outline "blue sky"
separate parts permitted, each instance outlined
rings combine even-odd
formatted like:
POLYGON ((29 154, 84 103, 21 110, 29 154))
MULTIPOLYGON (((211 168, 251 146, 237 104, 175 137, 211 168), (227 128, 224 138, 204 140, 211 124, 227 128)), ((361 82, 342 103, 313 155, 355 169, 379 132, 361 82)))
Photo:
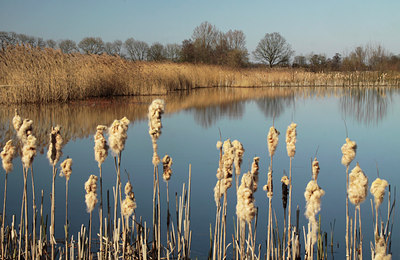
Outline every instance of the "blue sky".
POLYGON ((324 1, 299 0, 295 1, 283 0, 268 1, 206 0, 202 1, 186 0, 144 0, 140 1, 126 0, 0 0, 0 31, 13 31, 47 39, 71 39, 79 42, 83 37, 90 36, 101 37, 104 41, 125 40, 130 37, 145 41, 150 44, 157 41, 163 43, 180 43, 191 36, 195 27, 206 20, 224 32, 230 29, 242 30, 246 36, 248 51, 252 52, 261 38, 267 33, 278 32, 291 44, 297 55, 313 53, 324 53, 331 57, 337 52, 346 54, 357 46, 369 44, 380 44, 393 54, 400 54, 400 0, 385 1, 355 0, 324 1))

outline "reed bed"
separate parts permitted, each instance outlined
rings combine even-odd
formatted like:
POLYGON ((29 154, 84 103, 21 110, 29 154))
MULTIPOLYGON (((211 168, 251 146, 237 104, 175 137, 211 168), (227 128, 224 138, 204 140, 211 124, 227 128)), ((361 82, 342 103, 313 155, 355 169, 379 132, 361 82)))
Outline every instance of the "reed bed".
POLYGON ((136 62, 129 61, 119 57, 104 55, 89 55, 77 53, 65 54, 58 50, 46 48, 40 49, 24 46, 14 46, 0 52, 0 103, 39 103, 59 101, 63 102, 94 97, 100 97, 165 94, 173 91, 209 87, 269 87, 288 86, 292 87, 305 86, 377 86, 400 85, 400 74, 396 72, 330 72, 320 73, 308 72, 303 70, 282 68, 278 69, 248 68, 239 69, 203 64, 136 62))
MULTIPOLYGON (((16 110, 13 123, 18 139, 7 142, 1 153, 3 168, 7 176, 12 170, 12 160, 17 149, 20 149, 24 181, 19 227, 13 215, 11 223, 6 225, 6 194, 4 198, 1 237, 2 258, 47 259, 185 259, 191 259, 192 238, 190 214, 191 208, 191 168, 189 164, 188 185, 183 183, 181 197, 176 196, 176 219, 170 213, 168 182, 172 181, 172 158, 166 155, 160 160, 157 141, 161 138, 162 116, 165 110, 165 101, 156 98, 148 107, 149 132, 153 150, 153 218, 150 225, 136 214, 137 205, 132 184, 130 180, 124 186, 125 199, 122 199, 121 166, 124 162, 122 156, 128 136, 127 132, 130 121, 125 117, 119 120, 114 120, 110 127, 97 125, 94 140, 94 158, 98 163, 100 179, 97 175, 91 175, 83 186, 86 191, 85 200, 89 217, 88 227, 82 226, 75 239, 68 233, 68 182, 71 176, 72 158, 66 158, 61 164, 61 172, 66 180, 66 202, 65 243, 57 243, 54 234, 55 195, 54 182, 58 168, 55 167, 62 157, 63 133, 61 126, 52 127, 49 134, 48 157, 52 172, 53 183, 51 213, 52 220, 49 228, 44 220, 43 203, 43 190, 41 198, 40 214, 36 208, 33 168, 33 163, 37 148, 32 119, 23 119, 16 110), (114 209, 108 208, 108 218, 103 215, 102 167, 108 154, 108 149, 111 149, 116 173, 113 191, 114 209), (159 163, 163 162, 163 178, 166 183, 167 205, 161 205, 160 175, 158 171, 159 163), (32 179, 32 218, 28 217, 27 177, 30 171, 32 179), (92 218, 98 214, 101 224, 99 230, 92 230, 92 218), (99 246, 93 246, 93 234, 99 237, 99 246), (166 220, 161 219, 161 209, 167 208, 166 220), (163 245, 162 230, 166 231, 167 242, 163 245), (40 215, 40 222, 36 223, 36 214, 40 215), (39 237, 35 236, 37 225, 39 229, 39 237), (22 142, 18 148, 13 143, 22 142), (108 141, 104 137, 108 129, 108 141), (100 199, 99 209, 95 209, 100 199), (28 228, 28 224, 33 227, 32 231, 28 228)), ((254 195, 258 188, 260 157, 254 157, 249 171, 242 175, 242 165, 244 146, 239 141, 221 140, 217 142, 219 160, 216 177, 217 181, 214 190, 216 213, 214 228, 210 228, 210 250, 209 259, 225 259, 231 257, 237 259, 301 259, 304 253, 304 259, 327 259, 327 235, 321 233, 321 217, 317 222, 317 216, 322 208, 323 195, 328 196, 317 182, 320 166, 316 157, 311 163, 311 180, 305 188, 306 207, 304 213, 309 222, 307 228, 303 226, 304 249, 301 253, 301 230, 299 226, 300 210, 296 210, 296 222, 291 213, 291 191, 296 175, 291 166, 296 151, 297 133, 297 124, 292 122, 287 128, 286 137, 287 154, 290 159, 290 175, 282 175, 282 206, 285 211, 289 200, 289 211, 283 218, 284 227, 282 233, 271 202, 274 194, 273 187, 273 158, 278 147, 278 131, 273 124, 268 131, 266 145, 269 152, 267 175, 267 182, 263 188, 268 199, 268 216, 259 215, 254 195), (227 207, 232 201, 227 200, 227 191, 232 185, 234 178, 236 186, 236 226, 231 230, 227 226, 228 212, 227 207), (261 252, 262 245, 257 243, 257 219, 261 217, 267 217, 266 254, 262 257, 261 252)), ((346 138, 346 143, 342 147, 343 156, 341 162, 346 168, 346 215, 350 227, 346 227, 346 258, 351 259, 363 259, 363 239, 361 225, 361 203, 366 199, 368 188, 368 179, 358 163, 349 174, 349 168, 356 155, 356 142, 346 138), (355 214, 353 219, 348 213, 348 201, 355 205, 355 214)), ((378 178, 370 186, 370 191, 374 198, 375 208, 371 200, 372 212, 375 218, 373 227, 374 239, 371 243, 371 259, 391 259, 391 237, 394 220, 394 209, 395 201, 391 197, 391 189, 388 181, 378 178), (387 186, 388 188, 388 210, 385 220, 378 210, 384 199, 387 186)))

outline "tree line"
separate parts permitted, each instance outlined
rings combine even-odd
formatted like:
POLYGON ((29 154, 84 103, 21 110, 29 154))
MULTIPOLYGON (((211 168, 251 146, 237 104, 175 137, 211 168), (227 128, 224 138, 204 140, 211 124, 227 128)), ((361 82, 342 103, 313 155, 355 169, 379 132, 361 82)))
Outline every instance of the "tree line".
POLYGON ((266 34, 259 42, 252 54, 253 61, 251 61, 249 52, 246 47, 246 36, 242 30, 231 30, 223 32, 208 22, 203 22, 194 29, 191 37, 184 40, 180 44, 176 43, 162 44, 158 42, 150 44, 130 37, 124 41, 118 40, 111 42, 105 42, 99 37, 86 37, 77 43, 69 38, 57 41, 50 39, 45 41, 43 38, 30 36, 13 32, 0 32, 0 49, 4 49, 11 45, 24 45, 36 48, 50 48, 59 49, 64 53, 72 53, 76 52, 99 55, 106 54, 120 57, 134 61, 163 61, 214 64, 235 67, 247 67, 265 65, 269 67, 288 67, 303 68, 314 72, 331 71, 390 70, 400 71, 400 55, 394 55, 378 44, 374 45, 358 46, 346 55, 337 53, 330 59, 324 54, 295 55, 291 46, 282 35, 276 32, 266 34))

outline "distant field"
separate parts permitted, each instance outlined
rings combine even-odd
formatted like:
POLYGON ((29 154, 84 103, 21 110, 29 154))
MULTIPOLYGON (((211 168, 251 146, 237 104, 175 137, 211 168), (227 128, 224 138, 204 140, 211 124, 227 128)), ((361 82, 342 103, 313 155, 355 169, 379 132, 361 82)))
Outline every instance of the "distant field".
POLYGON ((281 86, 373 86, 400 85, 400 72, 337 72, 317 73, 296 69, 264 69, 260 68, 244 69, 237 69, 212 65, 177 63, 132 62, 119 57, 104 55, 88 55, 77 53, 65 54, 58 50, 30 48, 21 46, 16 46, 0 52, 0 103, 53 102, 63 102, 94 97, 165 94, 172 91, 193 89, 203 87, 258 87, 281 86))

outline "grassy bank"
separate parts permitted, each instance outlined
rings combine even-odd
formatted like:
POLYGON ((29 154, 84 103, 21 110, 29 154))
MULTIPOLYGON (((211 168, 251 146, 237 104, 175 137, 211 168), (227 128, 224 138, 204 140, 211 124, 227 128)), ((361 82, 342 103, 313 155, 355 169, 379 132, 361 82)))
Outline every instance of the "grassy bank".
POLYGON ((268 70, 260 68, 254 69, 236 69, 211 65, 166 63, 134 62, 117 57, 105 55, 64 54, 60 51, 52 49, 39 49, 20 46, 16 46, 0 52, 0 103, 51 102, 58 101, 62 102, 93 97, 164 94, 177 90, 188 90, 200 87, 256 87, 289 86, 373 86, 400 85, 400 72, 338 72, 316 73, 292 69, 280 69, 268 70))

